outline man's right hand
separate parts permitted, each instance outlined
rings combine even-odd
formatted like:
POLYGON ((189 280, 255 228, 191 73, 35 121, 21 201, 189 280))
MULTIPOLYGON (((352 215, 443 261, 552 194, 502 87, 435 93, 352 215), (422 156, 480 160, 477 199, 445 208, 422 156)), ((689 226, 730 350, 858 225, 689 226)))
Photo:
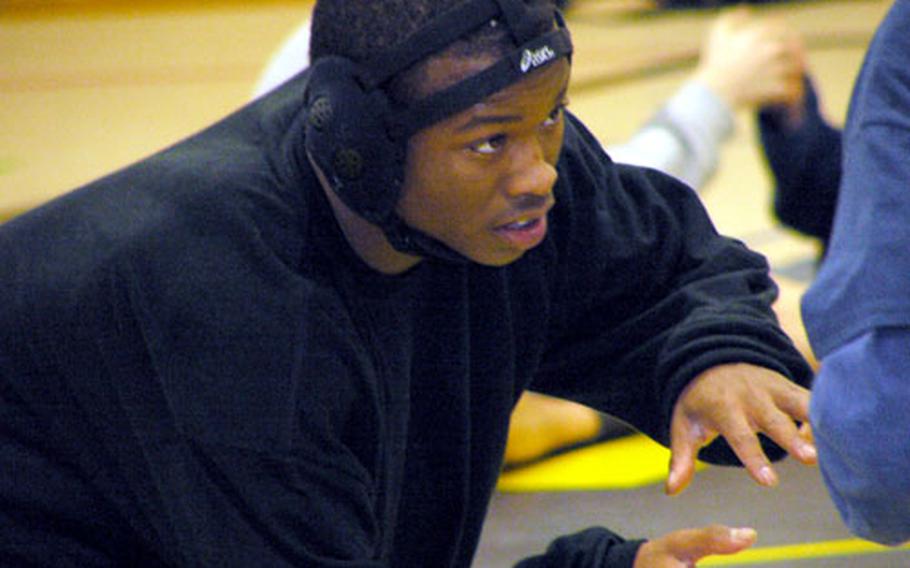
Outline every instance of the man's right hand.
POLYGON ((697 561, 706 556, 720 554, 728 555, 740 552, 754 543, 757 536, 755 530, 750 528, 731 528, 719 525, 713 525, 708 527, 678 530, 658 538, 647 541, 639 548, 634 564, 634 568, 694 568, 697 561))

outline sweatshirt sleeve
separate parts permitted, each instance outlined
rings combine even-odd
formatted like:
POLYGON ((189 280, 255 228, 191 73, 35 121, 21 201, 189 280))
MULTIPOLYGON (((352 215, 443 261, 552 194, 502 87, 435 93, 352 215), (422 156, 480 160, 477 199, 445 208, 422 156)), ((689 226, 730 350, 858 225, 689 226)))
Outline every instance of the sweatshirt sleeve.
POLYGON ((830 124, 820 113, 818 97, 810 79, 805 78, 806 92, 802 118, 798 125, 790 125, 780 108, 772 107, 765 108, 758 115, 758 123, 763 154, 774 180, 773 213, 784 225, 806 235, 820 239, 823 245, 827 246, 833 223, 841 175, 842 131, 830 124))
POLYGON ((562 567, 585 568, 632 568, 638 549, 646 541, 642 540, 627 541, 604 527, 593 527, 580 532, 562 537, 553 541, 544 554, 528 558, 516 564, 515 568, 539 568, 562 567))

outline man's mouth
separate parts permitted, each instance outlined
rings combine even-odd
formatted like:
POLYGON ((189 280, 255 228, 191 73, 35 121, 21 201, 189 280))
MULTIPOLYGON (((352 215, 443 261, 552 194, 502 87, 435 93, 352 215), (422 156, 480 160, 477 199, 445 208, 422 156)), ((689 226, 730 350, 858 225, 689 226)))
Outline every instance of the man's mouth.
POLYGON ((546 215, 531 217, 522 217, 514 221, 496 227, 495 232, 504 238, 514 247, 524 250, 528 250, 538 245, 546 237, 547 228, 546 215))
POLYGON ((514 222, 505 225, 501 227, 501 229, 508 230, 522 230, 528 228, 532 225, 540 220, 539 218, 529 218, 525 219, 520 219, 514 222))

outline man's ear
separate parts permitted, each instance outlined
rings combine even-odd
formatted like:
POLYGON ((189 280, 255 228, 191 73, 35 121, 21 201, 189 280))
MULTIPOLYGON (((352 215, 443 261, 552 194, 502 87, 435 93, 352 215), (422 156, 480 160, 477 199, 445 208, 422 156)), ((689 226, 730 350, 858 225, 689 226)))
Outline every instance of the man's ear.
POLYGON ((362 74, 355 62, 339 57, 325 57, 316 61, 310 71, 306 99, 306 150, 324 174, 331 188, 347 206, 369 221, 380 224, 391 215, 398 200, 403 182, 406 142, 395 139, 390 132, 391 103, 384 91, 378 88, 366 88, 360 78, 362 74))

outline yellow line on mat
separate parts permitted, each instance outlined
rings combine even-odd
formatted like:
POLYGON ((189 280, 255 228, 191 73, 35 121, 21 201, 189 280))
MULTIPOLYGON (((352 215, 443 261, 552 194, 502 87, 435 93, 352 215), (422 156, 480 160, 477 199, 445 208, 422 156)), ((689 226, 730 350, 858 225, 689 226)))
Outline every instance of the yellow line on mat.
POLYGON ((731 556, 712 556, 699 562, 698 566, 740 566, 791 561, 796 560, 884 553, 906 550, 910 550, 910 543, 897 547, 887 547, 858 539, 846 539, 752 548, 731 556))
MULTIPOLYGON (((505 473, 499 479, 498 490, 506 492, 562 491, 587 490, 629 489, 662 482, 666 476, 670 457, 669 450, 652 441, 643 435, 636 434, 574 451, 525 468, 505 473)), ((703 465, 699 462, 698 467, 703 469, 703 465)))

